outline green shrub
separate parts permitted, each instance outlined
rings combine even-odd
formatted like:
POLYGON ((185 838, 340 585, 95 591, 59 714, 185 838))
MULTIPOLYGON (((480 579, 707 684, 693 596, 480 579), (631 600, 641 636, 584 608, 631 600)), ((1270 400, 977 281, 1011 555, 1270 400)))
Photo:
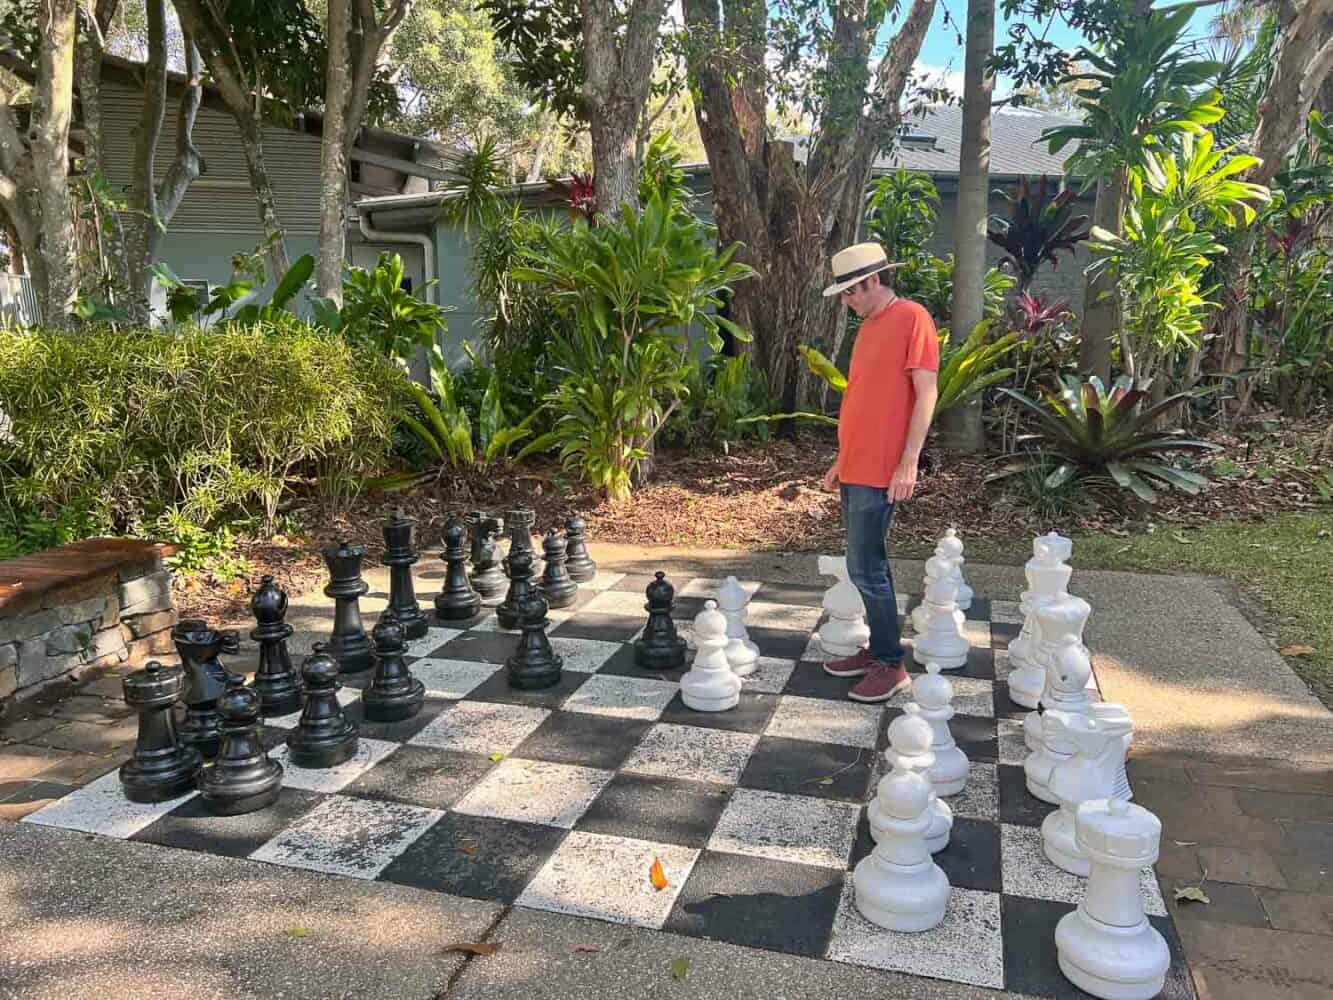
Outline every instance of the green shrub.
POLYGON ((768 421, 761 419, 774 411, 775 406, 768 393, 766 382, 755 370, 749 355, 726 356, 713 354, 706 362, 689 366, 685 379, 688 395, 661 432, 665 443, 679 447, 709 446, 728 451, 730 445, 747 436, 767 440, 770 434, 768 421))
POLYGON ((371 472, 385 461, 406 393, 404 376, 386 360, 288 316, 253 325, 227 324, 210 332, 191 328, 169 333, 138 330, 0 331, 0 409, 12 419, 12 441, 0 443, 0 462, 10 503, 51 514, 84 504, 100 530, 149 531, 168 513, 204 528, 237 514, 261 512, 270 529, 282 499, 297 483, 325 475, 343 476, 371 472))

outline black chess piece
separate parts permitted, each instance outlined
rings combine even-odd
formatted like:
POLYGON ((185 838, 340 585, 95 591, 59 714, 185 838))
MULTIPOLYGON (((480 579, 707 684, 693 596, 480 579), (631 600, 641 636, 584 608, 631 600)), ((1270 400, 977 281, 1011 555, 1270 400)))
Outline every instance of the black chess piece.
POLYGON ((412 675, 404 659, 405 654, 406 632, 389 610, 380 616, 372 634, 374 648, 375 668, 370 685, 362 691, 361 698, 365 719, 377 722, 393 722, 411 718, 421 709, 424 699, 424 684, 412 675))
POLYGON ((144 668, 125 677, 122 682, 125 701, 139 713, 138 735, 131 758, 120 767, 119 774, 125 796, 133 802, 152 803, 173 798, 192 790, 202 765, 202 757, 197 747, 181 744, 172 708, 185 690, 185 676, 180 668, 164 666, 157 661, 150 661, 144 668))
POLYGON ((265 575, 251 602, 251 610, 258 624, 249 636, 259 644, 258 664, 251 686, 260 698, 262 715, 282 716, 300 709, 303 692, 299 674, 292 664, 287 642, 295 629, 284 621, 288 606, 288 596, 275 582, 272 576, 265 575))
POLYGON ((480 595, 483 605, 493 605, 503 598, 508 583, 498 558, 498 537, 502 529, 501 520, 481 512, 471 512, 464 519, 469 529, 471 543, 470 552, 470 578, 472 586, 480 595))
POLYGON ((465 533, 462 521, 456 515, 451 515, 444 534, 445 548, 442 557, 446 564, 446 574, 443 588, 434 601, 437 617, 448 622, 472 618, 480 612, 481 599, 468 580, 465 565, 466 558, 465 533))
POLYGON ((539 587, 549 607, 557 609, 568 607, 575 602, 578 592, 578 585, 571 577, 566 568, 566 538, 555 528, 548 531, 543 540, 543 549, 545 557, 545 569, 540 582, 539 587))
POLYGON ((358 729, 354 722, 346 718, 336 694, 341 685, 338 680, 338 663, 329 652, 326 644, 319 643, 314 646, 314 653, 303 662, 302 671, 306 692, 306 700, 297 726, 287 738, 290 762, 297 767, 316 769, 333 767, 348 760, 355 754, 358 741, 358 729))
POLYGON ((521 628, 521 606, 535 586, 532 581, 532 570, 533 556, 528 550, 520 549, 517 553, 513 552, 506 556, 504 561, 510 584, 505 599, 496 609, 497 621, 501 628, 511 630, 521 628))
POLYGON ((361 619, 359 600, 370 588, 361 577, 362 564, 366 554, 365 546, 342 541, 338 545, 325 548, 322 553, 329 570, 331 581, 324 589, 324 595, 335 598, 335 614, 333 630, 327 649, 343 673, 358 673, 371 667, 371 645, 361 619))
MULTIPOLYGON (((548 602, 539 588, 529 587, 518 606, 522 632, 514 653, 505 661, 511 687, 528 690, 543 689, 557 685, 562 677, 563 660, 554 651, 546 635, 548 602)), ((520 558, 527 559, 526 552, 520 558)))
POLYGON ((540 559, 533 545, 531 532, 536 520, 535 511, 525 508, 508 511, 505 515, 505 525, 509 532, 510 542, 508 554, 511 555, 520 550, 525 551, 532 557, 533 575, 539 577, 543 570, 540 559))
POLYGON ((221 745, 213 766, 202 771, 198 781, 201 798, 213 814, 226 816, 250 813, 271 805, 277 798, 281 789, 283 769, 279 763, 270 759, 259 738, 261 699, 255 691, 244 686, 240 677, 233 677, 218 703, 221 718, 221 745))
POLYGON ((653 582, 646 588, 648 620, 641 638, 635 641, 635 659, 638 666, 645 669, 661 671, 684 667, 687 642, 678 635, 671 613, 674 602, 674 588, 665 578, 665 572, 657 571, 653 582))
POLYGON ((195 747, 206 760, 216 756, 220 740, 217 701, 226 689, 230 675, 218 659, 219 654, 235 655, 239 650, 239 637, 236 631, 223 632, 210 628, 203 620, 189 619, 178 622, 171 634, 186 674, 187 688, 184 696, 186 715, 180 730, 180 739, 184 744, 195 747))
POLYGON ((418 555, 414 548, 414 535, 415 521, 407 516, 401 509, 397 509, 383 527, 385 546, 383 562, 390 567, 390 595, 388 607, 393 613, 409 641, 427 635, 428 619, 419 606, 415 593, 411 567, 418 561, 418 555))
POLYGON ((566 568, 571 578, 577 583, 584 583, 592 580, 596 574, 596 563, 590 558, 586 545, 586 522, 582 516, 576 514, 567 521, 566 527, 567 549, 566 568))

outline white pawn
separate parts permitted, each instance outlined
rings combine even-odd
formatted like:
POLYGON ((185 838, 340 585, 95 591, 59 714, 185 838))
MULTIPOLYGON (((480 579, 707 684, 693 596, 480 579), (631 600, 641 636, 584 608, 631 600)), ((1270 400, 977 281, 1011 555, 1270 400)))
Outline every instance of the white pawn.
POLYGON ((818 559, 818 568, 820 576, 834 576, 837 582, 823 594, 822 605, 829 615, 829 619, 818 631, 819 646, 828 659, 850 657, 869 645, 870 631, 865 621, 865 605, 860 593, 849 579, 846 558, 820 555, 818 559))
POLYGON ((948 543, 951 554, 956 547, 956 553, 950 556, 951 562, 949 573, 950 578, 956 585, 956 603, 958 608, 964 612, 971 607, 974 594, 973 589, 967 584, 962 572, 962 568, 965 562, 963 541, 958 536, 956 530, 952 527, 947 530, 940 544, 948 543))
POLYGON ((913 639, 913 657, 918 664, 937 663, 943 669, 957 669, 965 667, 970 646, 958 617, 959 611, 954 600, 956 588, 948 576, 948 564, 942 557, 934 556, 927 563, 927 572, 934 578, 925 594, 926 628, 913 639))
MULTIPOLYGON (((901 762, 906 769, 929 778, 929 769, 935 764, 935 756, 932 750, 933 732, 930 724, 921 718, 919 706, 909 703, 904 714, 893 721, 888 728, 890 747, 884 755, 892 767, 901 762)), ((924 836, 930 853, 934 854, 944 849, 948 844, 953 822, 952 809, 935 791, 932 785, 929 809, 931 823, 924 836)), ((869 804, 868 815, 871 837, 877 842, 882 836, 888 817, 879 803, 879 790, 869 804)))
POLYGON ((750 640, 746 626, 746 612, 749 596, 735 576, 728 576, 719 590, 718 605, 725 618, 727 639, 726 656, 731 669, 738 676, 747 676, 756 669, 759 652, 757 645, 750 640))
POLYGON ((703 610, 696 617, 694 623, 695 640, 698 650, 690 670, 682 678, 680 683, 682 699, 685 705, 693 710, 705 712, 719 712, 735 707, 738 703, 742 682, 729 665, 726 654, 726 618, 718 612, 716 602, 708 599, 703 610))
POLYGON ((1072 571, 1068 565, 1059 559, 1058 552, 1041 537, 1033 542, 1033 555, 1024 566, 1028 588, 1020 594, 1020 610, 1025 617, 1021 633, 1009 644, 1008 657, 1010 668, 1007 684, 1010 699, 1017 704, 1032 709, 1037 709, 1045 682, 1045 665, 1037 659, 1039 639, 1036 610, 1045 603, 1064 596, 1072 571))
POLYGON ((943 921, 951 891, 947 877, 941 868, 933 862, 924 837, 931 823, 929 808, 931 789, 928 781, 899 761, 889 776, 880 782, 877 797, 881 812, 881 833, 873 852, 859 863, 853 872, 854 902, 859 912, 870 922, 889 930, 911 932, 927 931, 943 921))
MULTIPOLYGON (((950 530, 938 542, 933 554, 951 567, 953 560, 962 558, 963 544, 950 530)), ((922 602, 915 607, 911 613, 911 619, 915 633, 922 634, 927 630, 929 611, 924 598, 922 602)), ((939 567, 938 563, 933 564, 927 560, 922 590, 923 596, 936 581, 935 570, 939 567)), ((961 608, 956 610, 954 616, 961 630, 964 626, 965 616, 961 608)))
POLYGON ((1060 809, 1048 815, 1041 826, 1043 850, 1049 860, 1066 872, 1087 878, 1090 868, 1088 858, 1076 842, 1076 819, 1078 807, 1086 801, 1127 797, 1128 787, 1120 788, 1119 781, 1123 768, 1125 737, 1132 733, 1132 724, 1126 711, 1117 718, 1100 719, 1052 711, 1045 725, 1048 736, 1056 727, 1065 728, 1076 746, 1075 755, 1054 768, 1047 787, 1060 804, 1060 809))
POLYGON ((1159 856, 1161 823, 1150 811, 1125 801, 1116 799, 1084 802, 1075 816, 1078 847, 1087 855, 1091 868, 1084 897, 1075 911, 1065 915, 1056 926, 1055 941, 1061 972, 1077 987, 1102 1000, 1150 1000, 1163 990, 1170 957, 1166 942, 1145 916, 1139 881, 1141 869, 1154 863, 1159 856))
POLYGON ((941 674, 939 665, 932 662, 926 665, 927 674, 916 676, 912 686, 913 701, 905 709, 910 713, 917 714, 932 727, 932 749, 936 762, 929 768, 927 775, 939 796, 949 796, 961 792, 965 786, 969 768, 967 757, 957 746, 948 725, 955 712, 951 704, 954 693, 952 684, 941 674))

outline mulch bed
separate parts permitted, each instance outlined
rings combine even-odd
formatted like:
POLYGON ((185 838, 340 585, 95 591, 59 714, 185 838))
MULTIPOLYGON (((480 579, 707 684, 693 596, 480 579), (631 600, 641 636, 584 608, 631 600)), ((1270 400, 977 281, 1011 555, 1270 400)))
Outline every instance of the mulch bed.
MULTIPOLYGON (((653 478, 626 503, 613 507, 579 484, 555 463, 528 462, 521 466, 471 470, 409 493, 365 495, 338 508, 310 497, 295 504, 294 512, 308 529, 308 537, 240 541, 237 546, 252 568, 251 577, 223 585, 202 577, 178 580, 176 599, 181 614, 213 620, 245 619, 249 592, 263 574, 273 574, 290 593, 303 592, 325 581, 320 546, 345 538, 365 544, 376 561, 382 552, 381 522, 397 506, 418 520, 418 545, 437 547, 449 514, 477 509, 500 513, 519 505, 535 509, 539 531, 561 523, 577 511, 586 516, 590 539, 629 544, 793 551, 828 551, 842 546, 837 496, 823 492, 820 483, 837 447, 832 430, 802 430, 796 440, 734 446, 728 454, 659 452, 653 478)), ((1173 492, 1149 506, 1120 493, 1066 512, 1037 514, 1011 487, 984 481, 997 459, 936 454, 936 466, 921 479, 916 496, 895 514, 895 547, 904 552, 933 543, 945 526, 958 525, 967 539, 1012 539, 1055 528, 1066 533, 1107 532, 1126 535, 1154 524, 1185 528, 1228 518, 1254 518, 1313 508, 1319 500, 1312 482, 1320 467, 1304 459, 1328 423, 1325 417, 1243 435, 1224 433, 1207 435, 1224 449, 1212 458, 1211 485, 1197 497, 1173 492)))

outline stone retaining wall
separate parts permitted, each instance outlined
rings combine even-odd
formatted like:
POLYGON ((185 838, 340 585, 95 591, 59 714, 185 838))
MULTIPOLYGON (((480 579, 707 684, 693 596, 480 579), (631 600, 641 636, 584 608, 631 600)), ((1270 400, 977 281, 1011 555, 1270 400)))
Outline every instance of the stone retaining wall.
POLYGON ((0 701, 29 694, 63 678, 74 679, 91 669, 141 663, 146 657, 174 652, 169 633, 176 620, 171 597, 171 574, 163 562, 169 550, 161 546, 118 539, 93 539, 0 564, 0 701))

